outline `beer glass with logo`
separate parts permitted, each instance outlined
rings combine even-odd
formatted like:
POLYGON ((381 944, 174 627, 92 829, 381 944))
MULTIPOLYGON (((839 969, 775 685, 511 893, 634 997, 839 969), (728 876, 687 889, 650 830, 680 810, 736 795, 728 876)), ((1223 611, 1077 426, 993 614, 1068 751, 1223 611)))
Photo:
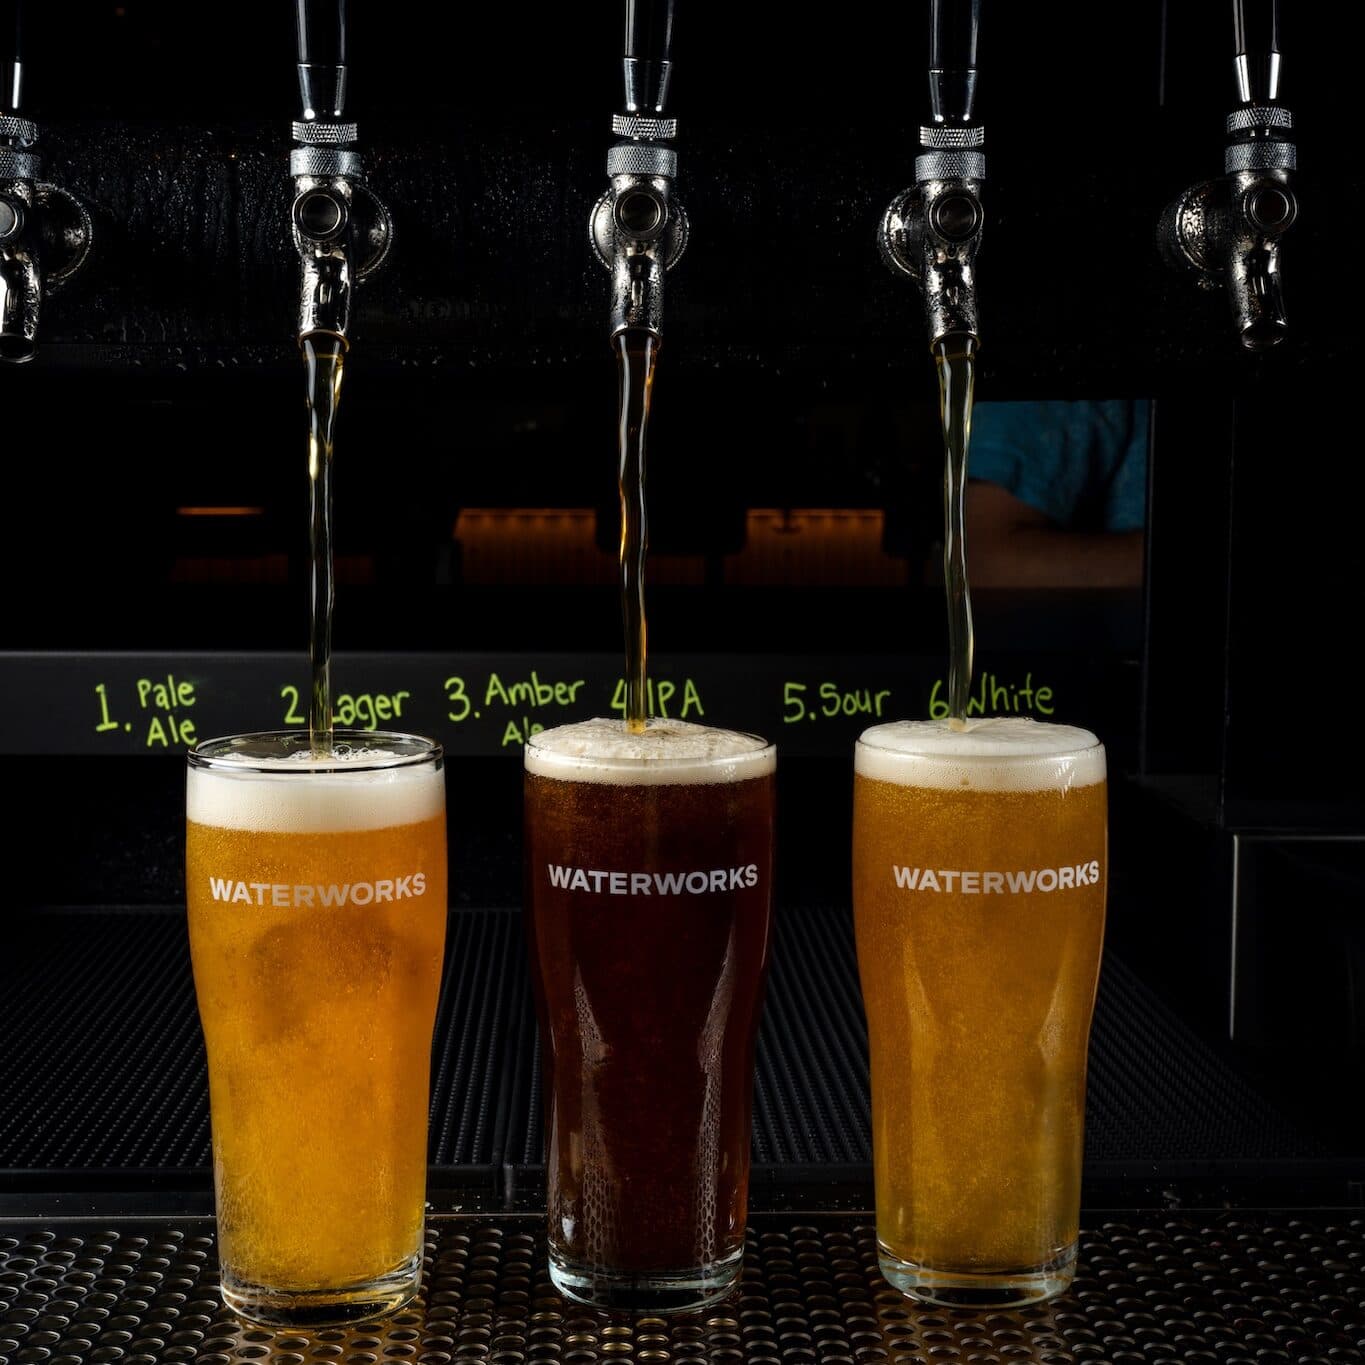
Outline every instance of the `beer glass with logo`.
POLYGON ((754 1050, 768 957, 776 750, 757 737, 674 721, 652 720, 643 734, 629 734, 619 720, 596 720, 545 731, 527 743, 525 762, 526 917, 545 1068, 550 1276, 574 1300, 606 1308, 652 1312, 699 1307, 723 1295, 739 1277, 746 1223, 754 1050))
POLYGON ((289 1327, 360 1320, 398 1307, 418 1290, 423 1240, 430 1047, 442 966, 447 903, 443 755, 438 744, 407 735, 338 731, 328 757, 314 758, 307 733, 267 733, 207 741, 190 752, 187 788, 187 904, 196 992, 207 1048, 222 1290, 225 1303, 248 1319, 289 1327))
POLYGON ((1095 736, 1084 730, 1011 717, 976 721, 956 732, 942 722, 898 722, 870 728, 856 749, 853 881, 858 958, 870 1039, 877 1224, 881 1269, 892 1285, 915 1298, 945 1306, 1012 1306, 1044 1300, 1066 1288, 1073 1277, 1077 1243, 1088 1035, 1099 970, 1105 909, 1107 823, 1105 752, 1095 736))

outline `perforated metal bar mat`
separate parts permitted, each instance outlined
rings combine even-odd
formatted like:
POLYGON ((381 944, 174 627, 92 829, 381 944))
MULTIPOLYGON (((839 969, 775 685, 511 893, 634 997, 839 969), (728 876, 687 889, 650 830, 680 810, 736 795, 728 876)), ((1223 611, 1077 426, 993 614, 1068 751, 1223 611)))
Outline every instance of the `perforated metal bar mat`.
POLYGON ((754 1365, 1006 1365, 1019 1360, 1049 1365, 1354 1365, 1365 1360, 1365 1221, 1354 1217, 1238 1215, 1207 1222, 1138 1217, 1092 1224, 1083 1236, 1080 1271, 1072 1292, 1047 1306, 1009 1312, 944 1311, 914 1306, 886 1285, 877 1271, 874 1233, 866 1216, 756 1214, 751 1223, 741 1284, 726 1300, 702 1314, 618 1319, 564 1302, 548 1281, 540 1217, 439 1216, 428 1225, 423 1294, 406 1310, 374 1326, 292 1332, 251 1328, 220 1307, 212 1221, 0 1225, 0 1358, 9 1363, 163 1365, 167 1362, 376 1365, 403 1360, 432 1365, 478 1360, 494 1365, 598 1365, 602 1363, 754 1365))
MULTIPOLYGON (((8 1027, 0 1058, 0 1170, 167 1171, 208 1168, 210 1161, 206 1065, 194 994, 183 910, 51 910, 7 915, 0 964, 0 994, 8 1027)), ((433 1052, 431 1141, 438 1165, 491 1168, 502 1160, 494 1139, 516 1030, 508 1020, 523 1009, 521 985, 525 970, 518 915, 502 911, 463 911, 451 916, 433 1052)))
MULTIPOLYGON (((53 910, 8 913, 0 971, 7 1039, 0 1051, 0 1171, 168 1171, 207 1168, 209 1161, 205 1068, 182 911, 142 910, 53 910)), ((1104 973, 1091 1053, 1086 1158, 1093 1163, 1207 1163, 1316 1158, 1325 1152, 1158 1001, 1119 961, 1111 958, 1104 973)), ((849 916, 842 910, 781 912, 757 1064, 754 1130, 754 1160, 771 1167, 868 1162, 870 1153, 866 1046, 849 916)), ((430 1159, 437 1168, 489 1168, 540 1163, 542 1140, 536 1037, 518 912, 464 909, 452 915, 433 1057, 430 1159)))

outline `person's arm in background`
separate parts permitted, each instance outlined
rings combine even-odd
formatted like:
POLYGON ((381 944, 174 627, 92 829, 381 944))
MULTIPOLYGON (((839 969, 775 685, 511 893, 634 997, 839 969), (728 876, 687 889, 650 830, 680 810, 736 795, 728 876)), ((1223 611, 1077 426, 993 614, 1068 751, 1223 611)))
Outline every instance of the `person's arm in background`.
POLYGON ((1031 588, 1072 587, 1123 588, 1142 583, 1146 476, 1147 404, 1125 400, 1040 401, 981 404, 976 411, 969 454, 965 517, 970 580, 975 586, 1031 588))
POLYGON ((1087 532, 1060 527, 1047 516, 996 483, 971 480, 966 493, 965 521, 970 581, 976 587, 1042 588, 1071 586, 1104 588, 1140 586, 1143 579, 1143 530, 1087 532))

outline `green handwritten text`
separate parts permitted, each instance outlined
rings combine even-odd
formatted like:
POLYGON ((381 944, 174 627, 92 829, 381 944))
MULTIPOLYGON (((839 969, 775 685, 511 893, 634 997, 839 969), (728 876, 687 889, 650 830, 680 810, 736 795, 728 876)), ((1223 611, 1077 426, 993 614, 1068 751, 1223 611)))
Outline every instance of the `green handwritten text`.
POLYGON ((846 687, 833 681, 825 681, 815 684, 798 681, 786 681, 783 685, 783 722, 789 724, 801 721, 815 721, 822 717, 827 718, 867 716, 880 719, 892 692, 890 688, 846 687))
MULTIPOLYGON (((968 698, 967 716, 999 714, 1038 714, 1049 716, 1054 715, 1053 688, 1043 685, 1033 686, 1031 671, 1026 674, 1023 685, 1000 681, 996 673, 982 672, 976 691, 968 698)), ((929 714, 932 719, 946 719, 949 713, 948 701, 942 696, 946 686, 943 679, 936 679, 930 694, 929 714)))
MULTIPOLYGON (((669 679, 647 679, 647 710, 650 715, 665 718, 687 719, 692 716, 704 716, 704 709, 699 689, 693 679, 685 678, 680 686, 669 679), (680 694, 682 699, 675 703, 680 694)), ((626 703, 626 681, 622 678, 617 681, 610 708, 624 715, 626 703)))

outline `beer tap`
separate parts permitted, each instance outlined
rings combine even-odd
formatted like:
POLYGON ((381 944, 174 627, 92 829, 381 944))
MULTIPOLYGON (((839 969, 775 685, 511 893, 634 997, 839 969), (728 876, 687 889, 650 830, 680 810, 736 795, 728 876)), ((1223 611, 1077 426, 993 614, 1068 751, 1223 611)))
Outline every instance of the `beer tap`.
POLYGON ((612 131, 618 140, 608 151, 607 172, 612 185, 595 204, 590 221, 590 238, 596 255, 611 274, 610 323, 612 337, 627 330, 643 330, 659 338, 663 325, 663 274, 681 258, 688 239, 688 219, 673 193, 678 159, 673 143, 678 121, 665 115, 670 82, 674 0, 627 0, 623 58, 624 110, 612 118, 612 131))
POLYGON ((884 261, 895 272, 916 281, 924 296, 930 348, 950 336, 966 334, 979 339, 975 265, 984 219, 981 192, 986 166, 983 125, 975 121, 978 38, 981 0, 930 0, 929 123, 920 128, 920 151, 915 160, 916 183, 893 200, 879 224, 879 245, 884 261))
POLYGON ((38 125, 21 114, 25 75, 25 17, 23 0, 0 3, 0 360, 19 363, 30 360, 36 352, 42 299, 56 292, 80 270, 88 256, 94 235, 90 213, 73 194, 43 179, 38 125))
POLYGON ((1297 216, 1298 207, 1290 176, 1297 166, 1292 113, 1279 102, 1282 80, 1278 0, 1233 0, 1234 68, 1238 105, 1227 117, 1223 177, 1194 185, 1166 207, 1160 222, 1157 240, 1169 264, 1193 274, 1204 289, 1226 288, 1240 342, 1248 351, 1263 351, 1281 343, 1287 332, 1280 271, 1280 243, 1297 216))
POLYGON ((292 235, 301 263, 298 339, 321 332, 347 340, 353 287, 374 274, 384 262, 392 242, 392 222, 387 208, 365 182, 356 123, 344 119, 347 79, 346 0, 297 0, 298 76, 301 101, 301 116, 293 122, 289 168, 295 192, 290 214, 292 235))

